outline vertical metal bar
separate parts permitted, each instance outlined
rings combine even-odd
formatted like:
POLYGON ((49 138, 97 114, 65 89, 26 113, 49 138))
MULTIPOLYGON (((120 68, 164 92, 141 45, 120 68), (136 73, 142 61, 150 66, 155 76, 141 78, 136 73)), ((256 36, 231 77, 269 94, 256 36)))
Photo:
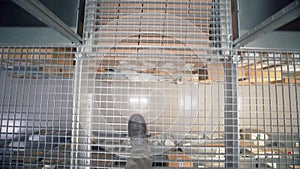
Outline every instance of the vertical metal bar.
POLYGON ((224 118, 225 124, 225 153, 226 151, 225 158, 225 168, 239 168, 239 136, 238 121, 237 100, 237 64, 232 60, 233 59, 228 57, 225 61, 224 65, 225 81, 225 90, 224 88, 225 100, 224 118))
MULTIPOLYGON (((250 68, 251 62, 256 58, 252 58, 255 56, 252 56, 253 52, 247 50, 246 52, 247 60, 247 71, 249 75, 251 70, 250 68)), ((253 96, 252 92, 251 94, 252 89, 251 91, 252 88, 250 84, 251 84, 251 80, 249 79, 246 85, 249 85, 247 86, 248 94, 248 98, 252 98, 253 96)), ((250 99, 248 99, 248 106, 250 117, 253 110, 253 106, 252 108, 253 101, 250 99)), ((252 126, 253 125, 253 121, 251 119, 247 119, 249 120, 249 126, 252 126)), ((251 162, 250 167, 252 168, 256 167, 255 166, 251 160, 251 162)), ((250 147, 250 150, 252 150, 252 144, 250 147)))
MULTIPOLYGON (((74 94, 73 99, 73 109, 72 126, 72 130, 71 147, 71 168, 77 168, 78 164, 78 153, 79 133, 79 127, 80 129, 79 122, 79 101, 80 97, 79 96, 79 92, 77 89, 80 83, 81 75, 80 73, 77 73, 80 69, 78 58, 77 58, 75 68, 74 88, 73 91, 74 94)), ((75 56, 77 57, 79 56, 75 56)))
POLYGON ((225 55, 224 64, 224 83, 225 81, 224 88, 224 116, 225 134, 224 132, 225 138, 225 168, 235 169, 239 168, 239 131, 238 123, 237 96, 237 83, 238 79, 237 74, 237 57, 232 54, 237 52, 232 50, 232 42, 231 17, 230 19, 231 13, 231 6, 230 1, 222 0, 215 0, 218 2, 222 3, 222 6, 218 6, 225 12, 219 12, 219 19, 216 20, 220 22, 220 28, 222 28, 220 32, 220 36, 221 47, 227 49, 227 50, 222 51, 222 54, 225 55))
MULTIPOLYGON (((0 66, 1 71, 0 72, 0 78, 2 82, 3 86, 3 89, 1 91, 2 98, 0 98, 0 107, 1 115, 0 113, 1 134, 0 136, 4 135, 4 133, 2 133, 4 127, 3 125, 5 121, 4 111, 4 104, 5 104, 7 89, 6 91, 7 85, 7 79, 8 81, 7 71, 2 71, 2 69, 7 69, 8 67, 8 63, 9 57, 5 58, 3 54, 1 54, 0 59, 1 59, 0 66), (3 63, 6 62, 5 64, 3 63)), ((4 152, 3 159, 4 159, 6 158, 7 144, 7 139, 4 139, 4 146, 3 150, 4 152)), ((4 53, 4 47, 1 48, 1 53, 4 53)), ((2 162, 3 167, 5 163, 5 161, 4 160, 2 162)), ((10 51, 9 47, 7 50, 8 50, 7 55, 9 55, 9 49, 10 51)))
MULTIPOLYGON (((281 113, 280 111, 278 112, 283 114, 283 119, 280 120, 283 120, 283 125, 282 127, 284 132, 283 133, 283 137, 284 137, 283 139, 284 143, 287 143, 287 122, 288 118, 287 120, 286 109, 286 102, 288 101, 284 100, 288 98, 285 98, 286 93, 285 88, 284 82, 282 80, 281 83, 281 96, 282 100, 281 102, 283 103, 278 103, 282 105, 281 109, 281 113)), ((283 56, 281 52, 280 55, 280 71, 282 75, 283 73, 283 68, 282 64, 283 64, 285 60, 286 62, 286 58, 283 58, 283 56)), ((288 168, 287 161, 286 157, 285 159, 281 159, 282 161, 282 165, 285 165, 286 168, 288 168)), ((279 144, 279 148, 282 148, 281 144, 280 146, 279 144)), ((276 55, 278 53, 275 53, 275 57, 276 55)), ((284 144, 283 146, 285 146, 284 144)))
MULTIPOLYGON (((290 77, 289 76, 288 84, 288 96, 289 108, 288 106, 289 112, 289 118, 290 134, 288 139, 291 140, 292 143, 291 148, 293 152, 294 150, 294 139, 293 132, 294 134, 293 117, 293 110, 292 106, 293 102, 291 95, 292 95, 292 89, 291 89, 293 84, 291 84, 290 77)), ((292 74, 295 73, 291 70, 290 69, 289 62, 292 62, 291 66, 295 65, 292 63, 296 61, 292 60, 290 61, 289 57, 289 53, 286 52, 285 55, 286 55, 286 59, 288 76, 292 73, 292 74)), ((291 158, 292 164, 295 164, 295 156, 292 156, 292 160, 291 158)), ((287 144, 285 144, 285 148, 287 148, 287 144)), ((297 70, 295 69, 297 68, 293 67, 294 70, 297 70)), ((293 53, 292 54, 293 56, 293 53)))
MULTIPOLYGON (((96 10, 97 2, 93 0, 85 0, 85 12, 84 21, 83 36, 84 40, 87 41, 88 38, 95 38, 95 36, 94 32, 96 27, 94 22, 96 18, 95 12, 96 14, 97 12, 96 10)), ((92 48, 90 47, 85 47, 85 51, 86 50, 87 50, 86 48, 92 48)), ((93 45, 91 44, 90 44, 88 45, 93 45)), ((87 44, 86 42, 84 43, 87 44)))
MULTIPOLYGON (((8 132, 9 132, 9 128, 11 124, 9 124, 11 119, 10 120, 11 110, 12 109, 14 105, 12 103, 12 99, 13 99, 12 95, 13 87, 12 89, 13 83, 11 78, 8 80, 10 80, 8 90, 9 90, 8 94, 9 93, 8 99, 7 110, 7 115, 6 132, 8 132)), ((12 164, 14 154, 13 153, 15 152, 11 151, 10 151, 9 155, 11 156, 9 158, 10 162, 9 167, 11 168, 13 167, 12 164)), ((15 64, 16 56, 16 47, 12 48, 14 49, 13 54, 13 58, 12 65, 17 65, 15 64)), ((11 138, 15 138, 14 137, 14 128, 12 127, 11 133, 8 134, 11 134, 11 138)), ((14 139, 12 139, 12 141, 11 142, 13 146, 14 143, 14 139)), ((7 133, 6 134, 6 140, 8 140, 7 135, 7 133)), ((14 68, 12 71, 12 75, 14 72, 14 68)))
MULTIPOLYGON (((87 78, 88 74, 88 69, 89 69, 87 60, 81 60, 81 54, 77 54, 76 71, 77 72, 83 72, 82 74, 80 73, 76 73, 75 81, 74 94, 75 92, 74 99, 74 106, 73 123, 72 142, 73 146, 72 153, 72 163, 71 165, 75 168, 79 168, 83 167, 86 168, 90 167, 91 163, 90 164, 91 150, 91 138, 87 136, 87 132, 90 132, 91 134, 92 130, 90 126, 89 131, 86 132, 86 131, 81 128, 80 127, 79 122, 81 121, 80 112, 81 111, 86 111, 89 113, 91 106, 92 103, 88 97, 89 97, 88 92, 88 82, 87 78), (81 91, 75 90, 81 86, 81 91)), ((88 118, 91 118, 90 114, 87 114, 87 120, 92 120, 88 118)), ((87 125, 92 123, 87 121, 87 125)))
MULTIPOLYGON (((76 73, 75 82, 76 86, 74 88, 74 92, 76 96, 74 96, 74 103, 76 107, 75 113, 73 117, 74 121, 73 122, 73 133, 75 134, 72 139, 74 140, 72 154, 72 167, 77 168, 90 168, 92 165, 92 148, 91 136, 92 132, 92 126, 91 122, 93 117, 92 110, 87 110, 87 113, 82 117, 83 113, 82 114, 83 109, 92 109, 92 98, 95 93, 94 88, 87 89, 90 78, 88 77, 90 66, 89 67, 90 60, 84 59, 83 58, 82 54, 91 54, 92 50, 92 43, 95 43, 90 40, 95 38, 95 34, 94 32, 96 28, 95 24, 96 16, 97 12, 102 13, 97 8, 100 2, 92 0, 86 0, 85 7, 85 12, 84 29, 83 36, 85 41, 88 41, 85 46, 79 47, 77 50, 81 52, 76 56, 76 68, 75 75, 76 73), (80 127, 79 123, 82 122, 82 118, 85 119, 85 131, 80 127), (90 99, 90 103, 86 101, 90 99)), ((95 78, 92 82, 95 83, 95 78)), ((105 160, 107 160, 105 156, 105 160)))
MULTIPOLYGON (((265 86, 269 86, 265 85, 265 81, 266 77, 265 77, 266 75, 264 74, 263 65, 264 62, 261 62, 262 72, 262 83, 260 93, 261 91, 261 104, 262 110, 259 109, 260 112, 261 110, 262 116, 262 121, 263 119, 262 126, 260 126, 264 132, 268 131, 266 129, 266 116, 265 99, 266 95, 265 90, 265 86)), ((267 68, 268 70, 267 77, 270 77, 270 64, 271 63, 267 62, 267 68)), ((263 53, 261 50, 259 53, 261 61, 262 60, 264 59, 263 57, 263 53)), ((265 137, 262 139, 260 139, 264 142, 266 142, 266 138, 265 137)), ((267 83, 270 84, 270 81, 267 80, 267 83)), ((260 122, 261 118, 259 115, 259 120, 260 122)), ((265 164, 266 160, 266 159, 263 159, 265 164)), ((266 149, 266 145, 264 145, 265 150, 266 149)))
MULTIPOLYGON (((270 90, 273 89, 274 89, 274 85, 272 85, 269 83, 268 83, 268 103, 269 102, 267 110, 268 108, 269 110, 269 114, 270 114, 268 119, 265 120, 269 120, 270 124, 269 124, 270 129, 270 133, 275 133, 273 129, 273 123, 274 125, 273 121, 274 117, 272 116, 273 114, 274 109, 272 105, 272 93, 270 92, 275 92, 270 90)), ((269 82, 270 82, 270 69, 272 69, 268 64, 268 82, 269 82)), ((267 61, 269 64, 272 60, 271 61, 270 57, 267 57, 267 61)), ((276 163, 275 162, 274 157, 272 157, 272 164, 276 163)), ((273 141, 274 143, 274 139, 272 136, 271 139, 270 137, 272 143, 273 141)), ((275 73, 275 78, 276 80, 278 75, 275 73)), ((276 73, 276 67, 274 67, 274 73, 275 71, 276 73)), ((273 145, 271 145, 271 148, 273 148, 273 145)), ((277 83, 277 81, 274 82, 277 83)))
MULTIPOLYGON (((300 116, 299 105, 300 107, 298 96, 299 96, 299 92, 300 86, 298 85, 297 84, 299 80, 296 76, 296 59, 298 60, 299 60, 300 56, 299 50, 297 54, 298 55, 297 59, 296 57, 296 53, 293 53, 293 60, 294 74, 293 79, 294 77, 294 84, 295 100, 295 105, 296 121, 297 121, 295 125, 297 126, 296 134, 297 133, 298 133, 298 137, 296 138, 296 142, 294 143, 293 141, 293 144, 298 144, 298 147, 295 145, 292 146, 296 149, 294 150, 300 152, 300 145, 299 147, 300 141, 300 119, 299 114, 300 116)), ((297 63, 298 66, 300 63, 297 63)), ((295 164, 294 162, 293 164, 295 164)))
POLYGON ((212 35, 211 40, 212 38, 212 46, 217 48, 221 47, 221 34, 220 15, 220 4, 219 6, 220 0, 213 0, 213 4, 212 6, 213 10, 212 12, 212 16, 211 21, 212 19, 212 25, 211 23, 212 30, 210 30, 210 35, 212 35))

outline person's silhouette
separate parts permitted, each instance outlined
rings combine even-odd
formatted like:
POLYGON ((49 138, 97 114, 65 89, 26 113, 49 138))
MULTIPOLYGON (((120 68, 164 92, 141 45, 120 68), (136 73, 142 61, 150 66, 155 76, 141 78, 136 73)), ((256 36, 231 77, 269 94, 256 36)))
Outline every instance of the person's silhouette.
POLYGON ((126 169, 148 169, 152 167, 152 161, 153 163, 151 152, 148 145, 147 134, 147 125, 143 116, 139 114, 133 114, 130 118, 128 122, 128 135, 130 138, 130 142, 132 146, 132 151, 130 156, 127 161, 125 168, 126 169))

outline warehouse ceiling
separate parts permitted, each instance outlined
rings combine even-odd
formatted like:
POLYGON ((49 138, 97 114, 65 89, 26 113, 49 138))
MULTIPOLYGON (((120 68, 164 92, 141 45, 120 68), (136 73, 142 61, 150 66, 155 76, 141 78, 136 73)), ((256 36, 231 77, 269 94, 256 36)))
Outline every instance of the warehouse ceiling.
MULTIPOLYGON (((265 1, 258 0, 254 0, 250 1, 246 0, 237 0, 238 6, 237 10, 238 16, 238 26, 239 37, 243 36, 253 30, 255 27, 263 25, 263 22, 267 23, 267 19, 271 20, 272 18, 276 22, 283 26, 281 26, 272 31, 264 33, 260 35, 254 40, 241 47, 250 48, 275 48, 296 49, 300 49, 300 44, 297 42, 300 37, 300 18, 293 19, 289 20, 276 18, 277 12, 286 7, 293 2, 296 2, 293 0, 263 0, 265 1)), ((299 11, 299 5, 297 6, 291 6, 296 9, 288 11, 291 8, 286 8, 287 10, 280 12, 278 15, 289 16, 285 18, 291 18, 293 12, 299 11), (290 15, 284 15, 288 13, 290 15)), ((266 25, 270 25, 269 21, 266 25)), ((268 28, 272 29, 272 25, 268 28)))
MULTIPOLYGON (((69 40, 49 26, 32 15, 10 0, 4 0, 0 2, 0 43, 7 44, 72 44, 69 40)), ((78 29, 79 5, 80 0, 63 0, 65 1, 57 0, 41 0, 39 1, 68 26, 70 29, 79 34, 78 29)))
MULTIPOLYGON (((10 1, 0 1, 0 26, 48 26, 24 10, 14 3, 10 1)), ((46 6, 55 14, 67 24, 68 26, 75 27, 77 23, 77 5, 76 1, 64 0, 65 1, 57 0, 41 0, 42 3, 46 6)))
MULTIPOLYGON (((40 43, 44 44, 51 43, 72 44, 69 40, 46 25, 11 1, 9 0, 0 1, 0 43, 19 44, 29 44, 40 43), (29 29, 33 27, 35 29, 29 29)), ((240 36, 263 21, 268 18, 281 9, 292 2, 294 0, 266 0, 262 1, 258 0, 249 1, 245 0, 237 0, 238 6, 237 13, 238 11, 238 30, 240 36)), ((300 37, 300 19, 298 18, 273 31, 250 43, 244 46, 252 48, 254 47, 267 48, 286 48, 299 49, 299 43, 296 43, 300 37), (279 43, 278 39, 281 39, 279 43)), ((80 34, 77 29, 78 27, 78 22, 83 22, 82 19, 78 19, 79 12, 78 7, 80 4, 80 0, 63 0, 65 1, 57 0, 40 0, 40 2, 76 32, 80 34)))
POLYGON ((21 8, 10 1, 0 1, 0 26, 46 26, 45 24, 41 22, 30 14, 21 8))

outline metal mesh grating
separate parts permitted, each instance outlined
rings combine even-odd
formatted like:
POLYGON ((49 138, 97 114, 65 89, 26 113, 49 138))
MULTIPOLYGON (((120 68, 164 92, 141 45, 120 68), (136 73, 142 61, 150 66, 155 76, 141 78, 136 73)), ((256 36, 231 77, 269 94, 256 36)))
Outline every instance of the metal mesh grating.
POLYGON ((70 166, 70 151, 72 116, 73 82, 74 70, 74 49, 61 47, 6 47, 4 46, 0 48, 0 95, 1 129, 0 162, 1 168, 54 168, 64 168, 70 166))
POLYGON ((299 51, 247 49, 231 50, 231 18, 230 2, 225 0, 137 1, 104 1, 86 0, 84 44, 76 49, 72 47, 36 46, 1 46, 0 51, 0 93, 1 129, 0 164, 3 168, 124 168, 131 151, 127 128, 128 118, 132 113, 141 113, 145 118, 149 128, 148 138, 154 161, 153 168, 299 168, 299 68, 300 64, 299 51))
POLYGON ((299 148, 299 96, 300 89, 299 82, 300 62, 299 51, 260 50, 239 50, 240 61, 238 65, 238 70, 239 88, 238 86, 239 102, 238 106, 239 112, 240 140, 241 160, 241 164, 245 164, 244 168, 298 168, 300 163, 299 148))
MULTIPOLYGON (((84 33, 85 43, 81 50, 81 55, 77 57, 75 87, 75 123, 72 141, 73 145, 73 163, 75 167, 86 166, 94 168, 119 167, 124 167, 131 152, 131 147, 127 133, 127 125, 130 115, 138 113, 143 115, 148 125, 149 133, 149 142, 154 160, 153 165, 157 167, 225 167, 224 104, 225 77, 229 85, 235 76, 225 76, 225 70, 229 72, 235 69, 230 67, 231 61, 226 59, 223 54, 229 54, 231 48, 230 34, 231 30, 230 7, 230 1, 214 1, 210 0, 188 1, 86 1, 85 29, 84 33)), ((229 157, 238 156, 237 152, 232 151, 229 157)), ((232 146, 227 150, 234 150, 232 146)), ((234 141, 229 137, 229 142, 234 141)), ((238 163, 232 161, 228 163, 238 163)))

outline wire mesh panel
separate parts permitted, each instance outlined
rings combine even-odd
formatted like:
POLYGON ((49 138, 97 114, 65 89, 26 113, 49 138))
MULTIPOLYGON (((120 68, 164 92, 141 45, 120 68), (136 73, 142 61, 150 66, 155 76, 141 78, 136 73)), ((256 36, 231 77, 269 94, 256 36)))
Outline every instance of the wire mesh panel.
POLYGON ((155 168, 300 168, 299 143, 299 111, 300 51, 260 50, 251 49, 231 50, 231 19, 230 0, 151 0, 147 1, 119 0, 86 0, 84 31, 84 44, 75 51, 74 47, 0 46, 0 110, 1 114, 0 161, 1 168, 124 168, 131 154, 132 148, 128 134, 128 121, 131 115, 140 114, 144 117, 148 127, 147 140, 155 168))
MULTIPOLYGON (((100 1, 88 0, 86 4, 86 9, 84 39, 85 42, 76 60, 75 93, 74 101, 75 106, 72 143, 73 153, 72 163, 74 167, 80 167, 105 168, 109 167, 116 168, 124 167, 132 151, 128 135, 128 119, 133 114, 143 114, 148 127, 148 142, 154 161, 153 165, 157 167, 225 167, 225 146, 224 109, 225 67, 224 54, 230 54, 230 36, 231 30, 230 1, 214 1, 210 0, 180 1, 116 1, 106 0, 100 1)), ((227 67, 228 72, 235 69, 227 67)), ((232 61, 226 61, 230 65, 232 61)))
POLYGON ((65 168, 70 166, 70 157, 71 153, 70 144, 71 139, 73 87, 74 65, 74 49, 69 47, 68 48, 60 47, 12 47, 2 46, 0 49, 0 115, 1 124, 0 164, 1 168, 65 168))
POLYGON ((299 97, 300 87, 299 83, 300 71, 300 62, 299 51, 256 50, 240 50, 238 52, 240 59, 238 66, 238 77, 239 81, 238 94, 239 105, 238 103, 240 130, 240 140, 241 160, 242 168, 296 168, 300 166, 299 145, 299 121, 299 97))

